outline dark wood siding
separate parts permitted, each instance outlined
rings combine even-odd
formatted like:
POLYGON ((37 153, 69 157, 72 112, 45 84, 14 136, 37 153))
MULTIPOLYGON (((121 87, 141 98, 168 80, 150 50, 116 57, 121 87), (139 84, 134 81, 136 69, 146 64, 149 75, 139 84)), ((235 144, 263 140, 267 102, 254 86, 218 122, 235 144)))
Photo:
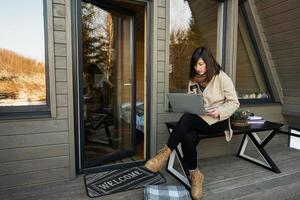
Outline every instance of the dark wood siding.
POLYGON ((283 107, 282 112, 286 115, 289 122, 292 126, 300 127, 300 54, 300 1, 296 0, 256 0, 256 6, 264 32, 275 67, 282 85, 283 96, 283 107))

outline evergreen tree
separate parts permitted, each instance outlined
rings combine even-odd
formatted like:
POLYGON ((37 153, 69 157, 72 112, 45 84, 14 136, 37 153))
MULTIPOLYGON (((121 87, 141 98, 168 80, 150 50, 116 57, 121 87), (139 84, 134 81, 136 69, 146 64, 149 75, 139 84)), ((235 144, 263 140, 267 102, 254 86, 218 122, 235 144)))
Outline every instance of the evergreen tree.
POLYGON ((105 61, 105 47, 107 42, 106 41, 103 34, 99 34, 97 25, 96 20, 96 16, 97 9, 94 5, 87 3, 82 2, 82 39, 83 59, 84 69, 87 70, 89 65, 92 64, 98 64, 103 61, 105 61))

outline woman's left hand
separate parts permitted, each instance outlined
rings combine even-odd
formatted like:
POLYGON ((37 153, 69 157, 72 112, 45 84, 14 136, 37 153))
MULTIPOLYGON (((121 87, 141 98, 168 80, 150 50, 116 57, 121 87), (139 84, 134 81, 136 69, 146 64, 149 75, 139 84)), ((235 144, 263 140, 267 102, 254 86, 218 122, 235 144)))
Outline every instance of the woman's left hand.
POLYGON ((214 118, 218 118, 220 116, 220 112, 216 109, 212 109, 208 111, 207 114, 208 115, 214 118))

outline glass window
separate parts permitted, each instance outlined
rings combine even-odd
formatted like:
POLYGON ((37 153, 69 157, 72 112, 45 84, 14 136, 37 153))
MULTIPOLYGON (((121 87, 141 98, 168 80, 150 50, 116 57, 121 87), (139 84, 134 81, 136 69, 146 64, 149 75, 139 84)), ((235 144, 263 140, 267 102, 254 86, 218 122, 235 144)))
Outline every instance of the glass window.
MULTIPOLYGON (((33 106, 45 106, 47 103, 46 93, 45 42, 44 19, 44 0, 9 1, 4 0, 0 0, 0 28, 1 26, 0 36, 0 110, 16 111, 16 107, 33 106)), ((35 110, 42 110, 40 108, 35 110)), ((30 110, 33 111, 34 107, 30 110)))
POLYGON ((244 14, 245 15, 244 11, 240 9, 239 12, 239 19, 237 41, 237 54, 236 77, 236 89, 240 100, 245 101, 249 100, 253 101, 269 101, 271 98, 266 82, 265 77, 263 73, 263 66, 260 65, 258 52, 254 45, 256 40, 251 36, 250 31, 250 26, 246 23, 244 14))
POLYGON ((216 57, 217 38, 218 18, 218 2, 209 0, 190 1, 178 0, 173 0, 170 4, 170 24, 169 28, 170 32, 169 55, 169 92, 187 92, 187 87, 189 78, 190 58, 193 52, 197 47, 206 46, 210 48, 214 56, 216 57))

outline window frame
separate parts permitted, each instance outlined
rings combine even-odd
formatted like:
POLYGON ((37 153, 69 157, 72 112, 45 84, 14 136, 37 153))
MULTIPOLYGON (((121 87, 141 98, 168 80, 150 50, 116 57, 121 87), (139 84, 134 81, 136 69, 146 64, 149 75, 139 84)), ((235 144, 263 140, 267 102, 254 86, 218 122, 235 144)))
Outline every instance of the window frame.
POLYGON ((29 118, 50 117, 52 113, 52 117, 56 116, 56 112, 54 110, 50 105, 55 105, 55 94, 51 94, 55 91, 55 83, 54 78, 51 82, 50 77, 50 73, 53 78, 55 74, 54 67, 54 52, 53 43, 54 45, 53 38, 53 24, 52 19, 53 21, 52 8, 52 0, 42 0, 43 6, 44 38, 45 60, 45 67, 46 103, 45 105, 26 105, 18 106, 14 105, 10 106, 0 106, 0 120, 5 119, 16 119, 29 118))
MULTIPOLYGON (((260 53, 260 51, 257 40, 255 37, 254 31, 252 26, 251 25, 249 17, 247 13, 247 11, 244 4, 246 2, 242 1, 239 1, 238 15, 239 13, 241 17, 244 21, 245 27, 244 27, 247 32, 249 38, 251 43, 252 43, 254 52, 253 53, 255 56, 257 60, 258 64, 258 66, 261 70, 261 75, 263 78, 270 96, 270 98, 256 99, 239 99, 239 102, 243 105, 256 104, 275 103, 275 100, 273 91, 268 76, 267 77, 266 67, 264 64, 263 59, 260 53)), ((237 76, 237 74, 234 75, 237 76)))
MULTIPOLYGON (((246 28, 252 41, 253 41, 255 52, 253 52, 259 62, 260 67, 262 72, 262 76, 266 84, 266 86, 270 96, 270 98, 262 99, 238 99, 242 105, 250 105, 282 102, 282 95, 280 92, 280 87, 277 85, 271 85, 276 83, 277 78, 270 74, 270 70, 272 71, 270 64, 266 57, 264 50, 262 47, 262 42, 259 37, 258 32, 253 25, 255 22, 254 16, 249 13, 251 10, 251 6, 249 2, 245 0, 234 1, 230 2, 222 0, 214 0, 220 2, 219 11, 218 21, 223 18, 221 26, 223 26, 223 31, 219 28, 219 32, 224 32, 218 36, 218 40, 223 39, 222 44, 216 44, 219 49, 223 44, 222 52, 219 52, 220 58, 218 55, 216 58, 220 63, 225 72, 230 76, 234 83, 236 83, 236 62, 237 48, 238 14, 241 7, 243 7, 243 10, 246 14, 247 19, 243 19, 248 22, 246 28), (249 31, 249 27, 251 28, 251 32, 249 31)), ((167 25, 166 36, 166 46, 167 58, 169 55, 169 28, 167 25)), ((166 83, 165 87, 165 91, 168 92, 169 90, 169 75, 166 67, 165 75, 166 83)), ((169 109, 168 101, 165 101, 165 110, 168 111, 169 109)), ((169 59, 166 59, 166 66, 169 66, 169 59)))
MULTIPOLYGON (((80 74, 82 63, 82 40, 80 40, 81 36, 82 27, 81 26, 81 2, 84 1, 89 3, 93 2, 103 6, 104 7, 114 8, 114 10, 120 10, 120 12, 127 12, 121 7, 111 5, 109 0, 104 0, 100 2, 93 0, 76 0, 71 3, 72 21, 71 27, 72 33, 72 42, 73 46, 72 50, 73 76, 73 85, 74 99, 73 99, 75 118, 75 143, 77 146, 75 154, 76 166, 76 172, 79 174, 90 172, 96 169, 101 170, 111 169, 112 168, 117 169, 121 167, 127 167, 139 165, 144 163, 146 161, 141 160, 123 164, 117 164, 113 165, 111 164, 105 165, 98 167, 90 167, 96 163, 97 165, 97 161, 88 163, 87 162, 83 163, 81 150, 83 143, 81 131, 83 130, 82 123, 76 123, 81 121, 80 113, 83 106, 80 102, 80 95, 83 95, 77 83, 81 80, 80 74)), ((152 70, 151 66, 152 64, 153 34, 152 30, 153 10, 153 1, 149 0, 136 0, 131 3, 141 3, 145 5, 146 12, 145 31, 146 34, 145 41, 147 48, 147 52, 145 56, 147 57, 145 64, 146 66, 146 79, 145 77, 146 89, 145 107, 146 111, 145 114, 146 118, 145 120, 146 146, 146 159, 150 159, 150 151, 152 151, 151 140, 153 140, 153 135, 151 135, 152 128, 151 125, 152 121, 151 116, 153 113, 151 107, 151 99, 152 93, 151 88, 152 70)), ((134 103, 130 104, 134 106, 134 103)), ((134 97, 136 96, 134 93, 134 97)), ((135 35, 134 38, 135 41, 135 35)))

